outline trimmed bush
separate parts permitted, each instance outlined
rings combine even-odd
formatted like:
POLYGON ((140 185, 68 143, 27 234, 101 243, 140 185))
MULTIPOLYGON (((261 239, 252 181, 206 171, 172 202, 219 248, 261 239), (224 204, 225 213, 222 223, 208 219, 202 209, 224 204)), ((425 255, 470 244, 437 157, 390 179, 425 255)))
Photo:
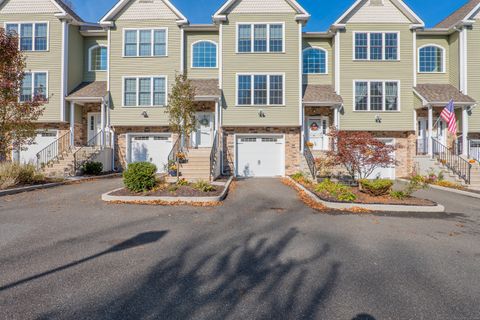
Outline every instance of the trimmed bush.
POLYGON ((138 162, 129 164, 127 170, 123 174, 123 181, 125 186, 129 191, 136 192, 141 192, 148 191, 154 188, 156 184, 156 179, 155 175, 157 171, 156 165, 148 162, 138 162))
POLYGON ((327 179, 315 186, 315 191, 318 193, 326 193, 330 195, 340 201, 348 202, 352 202, 356 200, 357 196, 353 193, 351 188, 341 184, 335 183, 328 179, 327 179))
POLYGON ((83 164, 83 173, 86 175, 100 175, 103 171, 103 164, 100 162, 93 162, 89 161, 83 164))
POLYGON ((361 189, 361 191, 366 193, 372 196, 377 197, 387 195, 389 194, 392 188, 394 183, 392 180, 385 179, 381 179, 371 180, 363 179, 359 181, 361 189))

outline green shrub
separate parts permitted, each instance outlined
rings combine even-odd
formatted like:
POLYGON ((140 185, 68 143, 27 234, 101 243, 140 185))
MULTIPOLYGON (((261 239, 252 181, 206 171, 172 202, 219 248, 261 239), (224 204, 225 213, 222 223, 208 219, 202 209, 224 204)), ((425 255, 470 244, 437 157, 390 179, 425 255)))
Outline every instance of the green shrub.
POLYGON ((200 180, 193 184, 193 188, 198 190, 202 192, 211 192, 216 191, 216 188, 208 182, 203 180, 200 180))
POLYGON ((183 179, 179 179, 177 182, 177 185, 180 186, 188 186, 190 184, 187 179, 181 178, 183 179))
POLYGON ((392 180, 384 179, 379 179, 373 180, 363 179, 359 181, 361 187, 361 191, 375 197, 382 196, 389 194, 394 183, 392 180))
POLYGON ((38 173, 35 166, 31 164, 21 164, 10 162, 4 162, 0 164, 0 189, 6 189, 11 188, 17 185, 29 185, 44 182, 45 178, 42 174, 38 173))
POLYGON ((390 196, 393 198, 400 200, 404 200, 410 196, 407 193, 407 192, 401 190, 397 191, 392 191, 394 190, 390 191, 390 196))
POLYGON ((295 181, 299 183, 307 184, 311 184, 313 182, 305 175, 306 174, 302 172, 298 172, 291 175, 291 178, 295 181))
POLYGON ((146 191, 150 190, 155 187, 156 183, 156 178, 155 176, 157 169, 155 165, 151 163, 147 162, 138 162, 129 164, 127 170, 123 174, 123 180, 125 187, 129 190, 133 192, 139 192, 146 191))
POLYGON ((103 164, 100 162, 95 162, 89 161, 85 163, 84 162, 83 169, 82 167, 84 175, 100 175, 103 171, 103 164))
POLYGON ((316 185, 315 191, 319 193, 323 193, 323 192, 327 193, 335 198, 340 201, 351 202, 355 201, 357 199, 356 195, 352 191, 352 189, 339 183, 335 183, 328 179, 327 179, 322 182, 316 185))
POLYGON ((170 192, 172 192, 172 193, 177 191, 179 188, 179 186, 175 184, 173 184, 169 186, 167 190, 170 192))

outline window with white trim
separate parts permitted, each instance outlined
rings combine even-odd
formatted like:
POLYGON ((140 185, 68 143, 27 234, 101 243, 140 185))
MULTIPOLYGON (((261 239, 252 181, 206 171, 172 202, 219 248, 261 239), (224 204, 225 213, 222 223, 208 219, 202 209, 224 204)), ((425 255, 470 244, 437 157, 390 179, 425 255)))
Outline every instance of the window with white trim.
POLYGON ((303 52, 303 74, 327 74, 327 54, 326 50, 319 48, 306 48, 303 52))
POLYGON ((124 106, 166 106, 167 86, 166 88, 167 82, 165 77, 145 77, 128 77, 124 78, 124 106))
POLYGON ((32 101, 33 97, 38 97, 46 100, 47 94, 47 72, 29 72, 24 74, 24 77, 21 85, 20 92, 20 102, 32 101))
POLYGON ((14 34, 18 36, 19 40, 19 46, 20 50, 25 51, 48 51, 48 23, 6 23, 6 32, 10 34, 14 34))
POLYGON ((256 53, 269 52, 284 52, 284 35, 283 24, 275 23, 271 23, 267 24, 263 23, 247 24, 241 23, 243 24, 238 24, 237 33, 237 52, 242 53, 248 53, 252 52, 256 53))
POLYGON ((253 74, 237 75, 237 105, 242 106, 252 106, 275 105, 284 105, 284 75, 253 74))
POLYGON ((396 32, 356 32, 354 35, 354 60, 368 60, 381 61, 398 60, 399 58, 398 50, 399 44, 399 34, 396 32))
POLYGON ((167 31, 166 27, 161 29, 124 29, 124 57, 152 57, 167 56, 167 31))
POLYGON ((419 72, 426 73, 438 73, 445 72, 444 59, 445 50, 441 47, 434 45, 427 45, 419 49, 419 72))
POLYGON ((356 81, 354 85, 355 89, 355 111, 399 111, 399 81, 356 81))
POLYGON ((106 46, 100 45, 95 45, 89 49, 89 71, 106 71, 107 69, 107 58, 108 50, 106 46))
POLYGON ((192 44, 192 68, 217 68, 217 46, 215 42, 209 41, 200 41, 192 44))

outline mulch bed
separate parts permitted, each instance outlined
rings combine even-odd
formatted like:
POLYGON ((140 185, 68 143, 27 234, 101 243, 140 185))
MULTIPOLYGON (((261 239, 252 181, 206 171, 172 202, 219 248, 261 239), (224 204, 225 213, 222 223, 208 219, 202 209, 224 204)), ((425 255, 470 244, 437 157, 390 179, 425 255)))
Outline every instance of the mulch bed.
POLYGON ((386 196, 374 197, 360 191, 358 187, 352 187, 351 190, 358 198, 353 202, 344 202, 340 201, 333 197, 329 194, 324 192, 320 193, 315 191, 313 185, 306 184, 299 182, 301 184, 310 191, 316 195, 322 200, 331 202, 342 203, 365 204, 393 205, 409 205, 430 206, 434 206, 438 204, 429 200, 414 197, 410 197, 404 200, 401 200, 393 198, 388 195, 386 196))
MULTIPOLYGON (((117 196, 141 196, 164 197, 211 197, 220 196, 224 189, 224 186, 219 186, 215 185, 216 190, 209 192, 203 192, 196 189, 190 186, 178 186, 178 190, 172 191, 168 190, 168 187, 163 188, 150 191, 146 192, 136 193, 130 191, 124 188, 113 193, 110 195, 117 196)), ((176 184, 170 184, 167 186, 172 186, 176 184)))

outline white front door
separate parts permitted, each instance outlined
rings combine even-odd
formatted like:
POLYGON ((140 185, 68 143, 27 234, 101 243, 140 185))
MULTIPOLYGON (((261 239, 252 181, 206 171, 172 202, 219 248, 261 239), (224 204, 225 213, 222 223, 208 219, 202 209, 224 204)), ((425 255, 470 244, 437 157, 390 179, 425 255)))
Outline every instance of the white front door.
POLYGON ((241 136, 236 139, 236 175, 242 177, 270 177, 283 176, 285 165, 284 166, 285 150, 284 137, 277 135, 264 135, 260 136, 241 136))
POLYGON ((424 118, 420 118, 418 121, 418 129, 417 144, 417 148, 419 153, 424 154, 428 153, 428 120, 424 118))
POLYGON ((308 127, 307 132, 308 141, 314 146, 310 147, 314 150, 325 150, 323 151, 329 150, 329 143, 328 128, 329 124, 328 117, 309 117, 307 123, 308 127))
MULTIPOLYGON (((424 150, 424 152, 428 152, 428 118, 418 118, 418 135, 417 139, 419 144, 419 149, 424 150)), ((440 119, 436 123, 436 127, 433 128, 433 138, 437 139, 442 144, 446 145, 446 137, 447 139, 446 130, 447 126, 445 121, 440 119)))
POLYGON ((155 164, 157 168, 157 172, 165 172, 165 167, 168 162, 168 157, 172 149, 172 143, 171 134, 146 134, 144 135, 132 135, 130 138, 129 158, 129 163, 138 162, 149 162, 155 164))
POLYGON ((207 147, 212 147, 212 142, 214 126, 214 113, 208 112, 200 112, 196 114, 196 118, 197 122, 195 131, 192 134, 192 146, 200 148, 207 147))
POLYGON ((101 131, 101 113, 88 113, 87 115, 88 119, 87 123, 88 127, 88 139, 89 145, 99 145, 101 140, 100 139, 100 135, 96 135, 101 131), (96 136, 97 136, 93 141, 91 140, 96 136))

